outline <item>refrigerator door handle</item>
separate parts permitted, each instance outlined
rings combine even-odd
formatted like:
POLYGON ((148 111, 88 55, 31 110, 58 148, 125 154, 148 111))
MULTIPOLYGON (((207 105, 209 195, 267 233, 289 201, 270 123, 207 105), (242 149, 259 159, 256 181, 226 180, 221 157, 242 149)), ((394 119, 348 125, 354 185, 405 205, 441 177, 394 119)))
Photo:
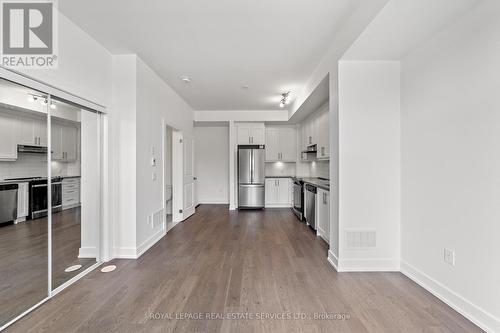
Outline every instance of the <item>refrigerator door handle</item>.
POLYGON ((254 153, 252 149, 250 152, 250 174, 251 182, 253 185, 254 179, 254 153))

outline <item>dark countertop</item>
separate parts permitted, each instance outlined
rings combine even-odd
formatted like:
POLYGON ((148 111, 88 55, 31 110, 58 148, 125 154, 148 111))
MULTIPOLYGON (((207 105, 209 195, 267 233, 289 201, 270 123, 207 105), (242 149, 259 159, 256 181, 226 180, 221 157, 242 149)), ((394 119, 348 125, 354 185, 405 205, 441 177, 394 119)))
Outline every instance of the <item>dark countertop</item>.
POLYGON ((325 190, 329 191, 330 189, 330 181, 325 179, 316 178, 300 177, 295 177, 298 179, 302 181, 307 184, 309 184, 322 189, 325 190))
POLYGON ((65 178, 81 178, 81 176, 77 175, 73 175, 75 176, 59 176, 64 179, 65 178))
POLYGON ((265 178, 295 178, 295 176, 285 176, 282 175, 278 176, 265 176, 265 178))

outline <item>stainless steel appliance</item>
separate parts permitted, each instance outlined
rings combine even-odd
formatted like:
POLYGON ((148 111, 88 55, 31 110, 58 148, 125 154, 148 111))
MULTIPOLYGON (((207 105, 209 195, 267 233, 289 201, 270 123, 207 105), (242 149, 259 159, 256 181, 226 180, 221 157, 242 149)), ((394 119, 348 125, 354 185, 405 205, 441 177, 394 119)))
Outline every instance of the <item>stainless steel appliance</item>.
POLYGON ((316 219, 315 212, 317 188, 316 187, 306 183, 305 188, 305 218, 307 223, 315 230, 316 230, 316 219))
POLYGON ((13 221, 17 218, 18 188, 18 184, 0 184, 0 224, 13 221))
POLYGON ((315 144, 307 146, 307 149, 301 152, 301 159, 304 160, 316 160, 317 152, 317 146, 318 145, 315 144))
MULTIPOLYGON (((34 219, 46 216, 48 215, 48 194, 47 187, 48 183, 46 177, 41 179, 34 179, 29 182, 29 208, 29 218, 34 219)), ((51 187, 52 212, 57 212, 62 210, 62 178, 58 177, 53 177, 51 181, 51 187)))
POLYGON ((292 210, 301 222, 303 220, 304 210, 304 185, 302 181, 300 179, 294 178, 293 181, 293 203, 292 210))
POLYGON ((241 209, 259 209, 264 208, 265 200, 265 150, 263 145, 240 145, 238 148, 238 207, 241 209))

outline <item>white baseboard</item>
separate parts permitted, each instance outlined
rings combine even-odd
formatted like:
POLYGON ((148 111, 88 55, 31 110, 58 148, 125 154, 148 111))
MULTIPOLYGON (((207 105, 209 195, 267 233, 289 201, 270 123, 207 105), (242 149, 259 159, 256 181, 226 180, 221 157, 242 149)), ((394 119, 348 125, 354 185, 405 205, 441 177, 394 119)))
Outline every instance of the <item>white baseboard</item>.
POLYGON ((97 248, 95 247, 80 247, 79 250, 78 258, 97 258, 97 248))
POLYGON ((199 204, 214 205, 229 205, 229 201, 225 200, 201 200, 200 199, 199 204))
POLYGON ((120 259, 137 259, 137 249, 134 247, 116 247, 114 248, 113 249, 113 258, 120 259))
POLYGON ((163 227, 159 230, 149 238, 140 245, 138 246, 137 250, 137 254, 136 258, 138 258, 143 254, 150 248, 166 235, 166 231, 164 227, 163 227))
POLYGON ((489 313, 448 288, 436 280, 401 259, 401 273, 403 274, 428 291, 482 329, 487 332, 500 332, 500 319, 489 313))
POLYGON ((338 259, 336 255, 331 251, 329 249, 328 254, 328 259, 327 257, 328 262, 332 265, 337 272, 338 272, 338 259))
POLYGON ((265 208, 291 208, 293 207, 289 204, 280 204, 276 205, 265 205, 265 208))
POLYGON ((236 206, 235 205, 231 205, 230 203, 229 208, 230 211, 235 211, 236 210, 236 206))
POLYGON ((166 235, 166 231, 164 227, 159 230, 149 238, 136 248, 132 247, 128 247, 114 248, 113 251, 113 258, 120 259, 137 259, 162 238, 166 235))
POLYGON ((341 272, 400 272, 400 264, 399 260, 393 259, 387 259, 381 258, 379 259, 340 259, 338 262, 338 271, 341 272))

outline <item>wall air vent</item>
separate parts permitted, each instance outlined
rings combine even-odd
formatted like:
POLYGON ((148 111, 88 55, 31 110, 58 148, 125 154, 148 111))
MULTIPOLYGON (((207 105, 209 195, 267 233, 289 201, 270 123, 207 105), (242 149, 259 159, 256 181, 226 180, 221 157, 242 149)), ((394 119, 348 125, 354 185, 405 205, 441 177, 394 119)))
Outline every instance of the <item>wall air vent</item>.
POLYGON ((150 217, 151 225, 152 228, 155 228, 163 223, 163 214, 164 210, 162 209, 160 209, 152 214, 150 217))
POLYGON ((358 248, 376 248, 376 231, 370 230, 349 230, 345 232, 345 247, 353 249, 358 248))

